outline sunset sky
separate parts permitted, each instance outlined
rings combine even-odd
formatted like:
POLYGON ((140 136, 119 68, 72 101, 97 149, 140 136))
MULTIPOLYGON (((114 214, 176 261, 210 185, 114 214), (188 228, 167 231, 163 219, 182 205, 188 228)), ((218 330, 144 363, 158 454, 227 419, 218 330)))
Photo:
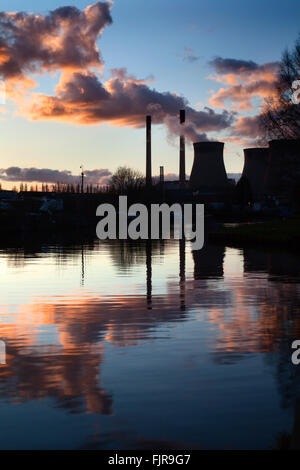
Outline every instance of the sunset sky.
POLYGON ((274 1, 202 0, 116 0, 110 2, 38 0, 2 0, 0 19, 0 75, 6 85, 6 103, 0 105, 1 151, 0 181, 4 187, 9 188, 21 181, 31 183, 51 183, 76 181, 82 163, 92 183, 105 183, 112 172, 120 165, 127 165, 145 171, 145 139, 144 118, 147 113, 153 115, 153 174, 159 174, 159 165, 164 165, 165 173, 177 175, 178 171, 178 127, 176 113, 184 106, 187 111, 186 137, 188 142, 186 164, 189 175, 193 159, 191 142, 209 139, 225 141, 225 163, 228 172, 241 172, 243 164, 242 148, 246 146, 256 146, 261 136, 257 126, 257 118, 263 98, 271 95, 278 61, 284 48, 292 46, 300 31, 300 4, 298 0, 274 1))

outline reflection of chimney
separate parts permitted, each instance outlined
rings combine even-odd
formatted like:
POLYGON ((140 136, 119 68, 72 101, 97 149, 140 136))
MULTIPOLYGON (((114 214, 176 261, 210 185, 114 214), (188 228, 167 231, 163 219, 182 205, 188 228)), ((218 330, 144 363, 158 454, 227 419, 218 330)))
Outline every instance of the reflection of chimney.
MULTIPOLYGON (((179 173, 179 182, 181 183, 185 183, 185 139, 184 135, 180 135, 180 154, 179 173)), ((185 110, 180 110, 180 124, 184 126, 185 120, 185 110)))
POLYGON ((223 159, 223 153, 224 143, 218 142, 199 142, 194 144, 194 161, 190 178, 190 187, 194 190, 212 190, 225 189, 228 184, 227 176, 223 159))
POLYGON ((185 303, 186 299, 185 290, 185 283, 186 279, 185 275, 186 265, 186 241, 184 237, 179 241, 179 248, 180 270, 179 274, 180 282, 180 309, 184 311, 186 307, 185 303))
POLYGON ((151 116, 147 114, 146 119, 146 185, 151 187, 152 183, 152 177, 151 156, 151 116))
POLYGON ((153 240, 149 239, 146 242, 146 267, 147 287, 147 309, 152 309, 152 241, 153 240))

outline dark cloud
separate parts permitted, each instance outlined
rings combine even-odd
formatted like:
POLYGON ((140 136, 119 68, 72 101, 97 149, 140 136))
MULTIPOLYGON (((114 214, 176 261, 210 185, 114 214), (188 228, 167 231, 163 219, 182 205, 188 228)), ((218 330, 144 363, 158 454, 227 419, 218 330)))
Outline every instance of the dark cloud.
MULTIPOLYGON (((48 169, 28 168, 12 167, 0 169, 0 179, 5 181, 30 183, 34 182, 41 183, 53 183, 76 184, 80 182, 80 175, 73 175, 71 171, 65 170, 64 171, 48 169)), ((96 169, 89 171, 85 171, 85 181, 89 184, 107 184, 111 173, 108 169, 96 169)))
POLYGON ((116 74, 103 86, 94 72, 78 73, 64 75, 56 90, 57 96, 37 95, 31 107, 28 111, 28 115, 33 119, 56 119, 84 124, 108 122, 121 126, 126 125, 134 127, 143 127, 145 123, 145 115, 151 112, 154 124, 166 123, 172 133, 179 134, 183 132, 192 141, 205 139, 205 133, 211 131, 218 131, 228 128, 233 122, 235 115, 226 111, 218 113, 209 108, 198 111, 189 106, 186 99, 177 95, 167 92, 163 93, 151 88, 141 80, 121 76, 116 74), (187 122, 184 130, 176 125, 179 110, 185 108, 187 113, 187 122))
POLYGON ((192 54, 188 54, 182 59, 187 62, 193 63, 199 60, 200 58, 200 56, 196 56, 192 54))
POLYGON ((243 116, 239 117, 235 124, 234 124, 230 130, 230 135, 232 136, 232 140, 244 145, 251 146, 258 146, 265 145, 266 143, 264 135, 262 128, 261 119, 261 115, 254 116, 243 116))
POLYGON ((151 83, 155 80, 153 75, 151 75, 144 79, 137 79, 133 74, 129 74, 126 67, 122 67, 120 68, 115 68, 111 69, 111 73, 112 77, 119 79, 121 81, 134 82, 132 83, 141 84, 151 83))
MULTIPOLYGON (((175 173, 165 173, 164 176, 164 181, 178 181, 179 179, 179 175, 175 173)), ((157 183, 160 181, 160 175, 156 175, 154 177, 153 175, 153 180, 156 184, 157 183)), ((187 181, 189 178, 189 177, 187 174, 186 177, 187 181)))
POLYGON ((80 68, 94 66, 100 66, 102 62, 96 42, 103 29, 112 22, 109 3, 98 2, 81 11, 74 7, 61 7, 44 16, 21 12, 17 13, 0 12, 0 75, 5 78, 19 77, 43 69, 80 68))
POLYGON ((182 54, 176 54, 180 57, 182 57, 182 60, 186 62, 193 63, 199 60, 200 58, 200 56, 196 56, 194 53, 193 49, 192 49, 188 47, 184 47, 184 53, 182 54))
POLYGON ((217 57, 209 62, 209 65, 213 67, 216 72, 222 74, 235 73, 243 73, 249 71, 253 71, 258 69, 259 65, 253 61, 249 60, 249 61, 240 59, 228 58, 217 57))
MULTIPOLYGON (((44 16, 25 13, 0 13, 0 74, 6 78, 7 86, 7 96, 15 101, 21 114, 33 120, 53 120, 81 124, 94 124, 109 123, 119 126, 144 127, 145 121, 145 114, 152 114, 154 124, 166 124, 170 132, 177 135, 184 133, 189 141, 207 140, 206 132, 221 131, 231 126, 235 118, 235 113, 225 111, 217 112, 210 108, 197 111, 190 106, 185 98, 169 91, 161 92, 149 86, 153 79, 152 75, 145 79, 138 79, 127 72, 126 68, 115 68, 111 70, 112 78, 103 84, 100 79, 99 69, 103 62, 96 42, 104 28, 112 22, 110 11, 111 3, 98 2, 88 6, 82 11, 72 6, 61 7, 44 16), (61 70, 60 80, 53 95, 47 95, 31 91, 34 85, 30 81, 34 72, 41 74, 52 70, 61 70), (178 113, 183 107, 187 112, 187 121, 184 127, 178 127, 178 113)), ((192 62, 199 58, 193 54, 192 49, 186 47, 184 51, 185 59, 192 62)))
POLYGON ((222 108, 226 105, 231 102, 233 109, 241 111, 248 111, 254 108, 253 102, 253 98, 258 98, 262 100, 273 95, 275 91, 275 85, 277 77, 278 67, 278 63, 274 62, 272 63, 258 64, 253 61, 242 60, 238 59, 217 57, 209 63, 217 74, 209 77, 221 83, 224 83, 230 87, 225 88, 221 88, 210 98, 209 103, 214 107, 222 108))
POLYGON ((254 106, 252 102, 254 97, 259 97, 262 99, 273 95, 275 91, 275 82, 270 82, 266 80, 259 80, 245 84, 234 85, 230 87, 226 88, 222 88, 216 93, 211 97, 209 101, 211 105, 215 107, 222 108, 226 105, 226 100, 232 103, 233 107, 241 111, 250 110, 254 108, 254 106))

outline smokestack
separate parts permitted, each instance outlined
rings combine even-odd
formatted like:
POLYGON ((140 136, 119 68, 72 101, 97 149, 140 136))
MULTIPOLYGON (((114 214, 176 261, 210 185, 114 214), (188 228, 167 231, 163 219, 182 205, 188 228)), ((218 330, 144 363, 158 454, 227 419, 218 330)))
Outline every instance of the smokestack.
POLYGON ((194 190, 208 190, 212 191, 224 189, 228 186, 228 181, 223 159, 223 153, 224 143, 218 142, 199 142, 194 144, 194 160, 190 180, 190 187, 194 190))
POLYGON ((269 148, 250 148, 248 149, 244 149, 244 166, 242 176, 247 178, 248 182, 249 182, 252 196, 252 199, 254 202, 262 200, 263 196, 265 192, 265 178, 268 159, 269 152, 269 148))
POLYGON ((160 166, 160 183, 163 184, 164 182, 164 166, 160 166))
POLYGON ((148 187, 152 185, 152 173, 151 152, 151 116, 147 114, 146 119, 146 184, 148 187))
MULTIPOLYGON (((179 173, 179 183, 184 184, 186 179, 185 172, 185 139, 184 135, 180 135, 180 154, 179 173)), ((180 124, 183 126, 185 122, 185 110, 180 110, 180 124)))

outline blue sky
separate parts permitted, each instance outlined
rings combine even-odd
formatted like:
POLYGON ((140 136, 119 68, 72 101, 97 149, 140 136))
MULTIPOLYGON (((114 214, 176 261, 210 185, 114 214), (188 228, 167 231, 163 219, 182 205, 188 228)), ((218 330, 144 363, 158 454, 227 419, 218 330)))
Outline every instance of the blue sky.
MULTIPOLYGON (((149 85, 161 92, 170 91, 187 98, 191 106, 206 105, 210 96, 210 90, 217 91, 223 85, 207 78, 213 72, 207 62, 217 56, 254 61, 260 64, 277 61, 286 46, 292 46, 300 30, 300 2, 296 0, 278 1, 262 1, 213 0, 209 1, 193 0, 115 0, 112 10, 113 24, 106 29, 98 43, 104 61, 103 80, 110 78, 110 69, 124 67, 139 79, 154 75, 155 81, 149 85), (193 49, 190 53, 200 58, 193 62, 184 61, 184 48, 193 49)), ((6 103, 7 113, 1 121, 2 131, 0 150, 3 159, 0 167, 15 166, 34 166, 39 168, 66 169, 78 174, 80 164, 84 164, 85 168, 108 168, 113 171, 118 165, 127 164, 145 171, 145 147, 144 130, 127 127, 114 127, 108 124, 83 126, 54 122, 32 122, 23 117, 14 115, 12 104, 6 103)), ((176 140, 169 141, 165 127, 160 125, 153 128, 153 171, 158 173, 160 165, 164 165, 166 172, 178 173, 178 149, 176 140)), ((59 1, 49 0, 39 1, 1 0, 1 11, 23 11, 43 13, 61 6, 74 5, 83 10, 91 1, 59 1)), ((225 159, 227 170, 231 172, 241 171, 243 163, 241 147, 228 144, 225 159)), ((59 76, 44 76, 39 79, 41 90, 45 93, 52 93, 59 76)), ((190 171, 193 158, 193 151, 190 145, 187 150, 187 171, 190 171)))

